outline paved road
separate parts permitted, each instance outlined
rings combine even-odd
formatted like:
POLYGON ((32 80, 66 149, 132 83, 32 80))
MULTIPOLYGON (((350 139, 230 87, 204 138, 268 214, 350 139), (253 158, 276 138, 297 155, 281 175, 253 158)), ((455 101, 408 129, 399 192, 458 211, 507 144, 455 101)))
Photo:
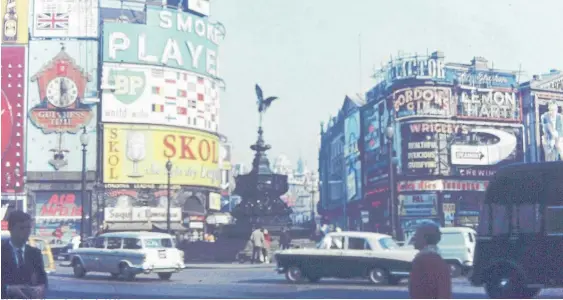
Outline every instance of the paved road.
MULTIPOLYGON (((71 268, 58 267, 57 274, 50 275, 50 290, 47 298, 107 298, 112 299, 161 298, 165 295, 169 299, 192 298, 315 298, 337 298, 341 299, 360 298, 378 298, 395 299, 408 298, 406 282, 398 286, 373 286, 362 280, 335 280, 327 279, 315 284, 306 283, 297 285, 287 284, 284 277, 273 272, 274 265, 261 265, 257 266, 232 264, 201 264, 190 265, 188 269, 178 274, 174 274, 170 281, 160 281, 156 275, 140 275, 133 283, 110 279, 108 274, 89 274, 83 279, 72 278, 71 268)), ((454 280, 454 298, 486 299, 482 288, 471 287, 465 280, 454 280)), ((563 289, 553 289, 542 292, 541 298, 563 298, 563 289)))

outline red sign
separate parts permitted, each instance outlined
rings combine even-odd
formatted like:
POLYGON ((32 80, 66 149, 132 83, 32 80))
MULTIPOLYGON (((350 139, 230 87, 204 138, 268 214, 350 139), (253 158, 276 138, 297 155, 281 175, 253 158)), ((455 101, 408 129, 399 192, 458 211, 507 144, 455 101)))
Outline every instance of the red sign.
POLYGON ((86 87, 87 82, 91 80, 90 75, 84 72, 80 66, 76 65, 74 59, 65 52, 63 47, 60 53, 42 68, 38 73, 31 77, 31 81, 37 81, 39 92, 40 103, 29 111, 30 119, 35 126, 42 129, 44 133, 61 132, 77 133, 84 125, 89 123, 93 115, 91 106, 82 103, 86 87))
POLYGON ((44 197, 48 194, 41 192, 37 193, 36 210, 36 217, 80 217, 82 213, 82 207, 80 199, 77 199, 76 193, 60 192, 49 193, 48 197, 44 197))
POLYGON ((418 191, 480 191, 484 192, 488 185, 488 181, 477 180, 473 181, 467 180, 415 180, 413 181, 404 181, 399 183, 397 187, 399 192, 418 191))
POLYGON ((1 88, 1 160, 2 192, 21 192, 23 189, 23 176, 24 168, 23 164, 24 150, 24 120, 23 116, 24 112, 25 73, 25 47, 12 46, 8 47, 1 47, 1 69, 2 73, 1 88), (17 177, 14 171, 18 166, 21 173, 17 177))

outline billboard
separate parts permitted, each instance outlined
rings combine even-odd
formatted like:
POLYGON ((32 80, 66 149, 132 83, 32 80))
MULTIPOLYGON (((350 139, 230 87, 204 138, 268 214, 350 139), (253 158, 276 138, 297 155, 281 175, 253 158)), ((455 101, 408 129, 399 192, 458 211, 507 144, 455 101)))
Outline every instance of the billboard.
POLYGON ((73 191, 39 191, 35 193, 35 234, 42 238, 46 239, 51 244, 60 244, 65 245, 69 243, 72 237, 80 234, 81 216, 83 207, 82 202, 81 193, 73 191))
POLYGON ((490 87, 497 87, 512 88, 518 85, 517 79, 515 73, 499 72, 491 69, 487 70, 479 70, 464 68, 454 68, 450 66, 446 66, 446 78, 448 82, 455 82, 460 85, 485 88, 490 87))
POLYGON ((219 137, 204 132, 151 125, 139 125, 105 124, 104 129, 104 162, 103 171, 104 183, 117 184, 167 184, 167 171, 165 167, 167 160, 171 160, 173 167, 171 173, 171 183, 177 185, 191 185, 218 188, 221 183, 221 174, 218 163, 219 155, 219 137))
POLYGON ((28 24, 29 0, 1 0, 1 11, 4 12, 2 24, 2 29, 1 33, 2 39, 1 41, 2 45, 9 44, 27 44, 29 39, 28 28, 28 24))
POLYGON ((77 172, 81 171, 82 154, 79 133, 85 125, 89 129, 90 141, 87 147, 87 169, 96 170, 96 110, 95 103, 88 100, 97 93, 97 42, 91 41, 32 41, 29 47, 29 73, 27 142, 37 146, 27 148, 27 170, 33 172, 56 171, 70 171, 77 172))
POLYGON ((424 194, 404 195, 398 195, 399 206, 398 211, 398 215, 402 217, 424 217, 435 216, 438 212, 437 208, 438 200, 436 193, 422 193, 424 194))
POLYGON ((194 72, 206 76, 217 77, 217 51, 218 37, 216 29, 207 19, 179 11, 151 7, 147 7, 147 26, 137 24, 109 23, 104 24, 104 33, 103 58, 104 62, 129 63, 147 65, 164 66, 194 72))
POLYGON ((419 86, 417 87, 410 87, 397 90, 393 94, 393 108, 395 115, 395 119, 398 120, 410 117, 450 117, 455 115, 456 107, 455 99, 452 98, 451 92, 451 88, 430 86, 419 86))
POLYGON ((32 31, 32 36, 36 38, 63 38, 98 37, 98 0, 34 0, 33 10, 32 31))
POLYGON ((546 100, 538 99, 538 113, 539 117, 538 128, 536 131, 540 136, 539 140, 540 142, 540 161, 552 161, 563 160, 563 100, 546 100))
POLYGON ((403 171, 403 175, 408 176, 441 175, 447 175, 449 170, 447 156, 442 157, 443 152, 447 155, 447 136, 454 134, 457 129, 456 125, 441 123, 421 122, 419 123, 405 123, 401 124, 401 146, 403 150, 401 156, 403 171))
POLYGON ((361 183, 361 160, 360 153, 358 148, 361 136, 360 133, 360 114, 358 110, 346 118, 344 122, 344 129, 345 139, 344 147, 345 167, 346 175, 347 197, 347 201, 358 200, 362 198, 361 183))
POLYGON ((24 144, 24 133, 25 121, 24 117, 26 74, 26 48, 23 46, 12 46, 8 47, 2 46, 1 51, 1 70, 2 74, 1 87, 1 150, 2 164, 1 168, 2 174, 2 183, 1 192, 7 192, 14 189, 17 192, 21 192, 23 188, 23 179, 24 167, 23 163, 25 151, 24 144), (16 168, 20 168, 21 173, 17 177, 14 171, 16 168), (9 176, 11 182, 6 182, 9 176))
POLYGON ((193 73, 165 67, 127 64, 105 63, 103 67, 103 82, 104 88, 102 94, 102 122, 166 125, 204 130, 214 132, 218 131, 219 107, 218 86, 209 78, 193 73))
POLYGON ((365 193, 369 192, 366 188, 370 187, 379 180, 386 177, 388 172, 388 165, 387 158, 382 150, 385 144, 385 135, 384 131, 385 125, 381 125, 385 115, 384 103, 380 103, 376 104, 367 104, 362 111, 362 123, 364 135, 363 157, 365 172, 364 186, 366 189, 365 193))
POLYGON ((516 93, 515 89, 485 89, 470 87, 462 87, 457 90, 458 105, 457 110, 458 118, 493 121, 501 121, 520 122, 522 117, 522 102, 519 94, 516 93))

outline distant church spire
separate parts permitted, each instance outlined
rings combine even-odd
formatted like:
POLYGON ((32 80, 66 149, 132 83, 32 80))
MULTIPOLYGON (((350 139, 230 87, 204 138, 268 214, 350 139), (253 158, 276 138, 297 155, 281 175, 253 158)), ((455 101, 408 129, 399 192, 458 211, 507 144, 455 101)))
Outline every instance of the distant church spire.
POLYGON ((302 157, 299 157, 297 164, 297 174, 304 174, 304 163, 302 157))

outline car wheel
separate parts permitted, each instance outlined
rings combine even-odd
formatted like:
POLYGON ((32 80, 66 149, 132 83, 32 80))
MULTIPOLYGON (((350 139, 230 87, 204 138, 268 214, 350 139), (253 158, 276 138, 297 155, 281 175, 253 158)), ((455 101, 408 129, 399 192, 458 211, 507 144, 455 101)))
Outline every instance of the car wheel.
POLYGON ((451 273, 451 277, 454 278, 460 277, 462 274, 462 267, 457 263, 449 263, 449 265, 451 273))
POLYGON ((73 263, 73 272, 75 277, 77 278, 81 278, 85 276, 86 275, 86 271, 83 265, 80 261, 81 260, 76 259, 73 263))
POLYGON ((133 273, 129 265, 125 263, 124 263, 120 265, 120 274, 124 280, 128 281, 132 281, 135 279, 136 275, 137 274, 133 273))
POLYGON ((319 276, 313 276, 309 275, 311 276, 307 276, 307 280, 308 278, 309 282, 314 283, 316 283, 320 281, 321 277, 319 276))
POLYGON ((386 270, 385 270, 381 268, 373 268, 368 272, 368 277, 371 283, 376 284, 388 284, 389 282, 389 277, 386 270))
POLYGON ((172 274, 171 272, 161 272, 163 273, 158 273, 158 277, 162 280, 169 280, 171 278, 172 274))
POLYGON ((287 280, 291 283, 298 283, 302 281, 303 279, 303 277, 302 272, 300 268, 295 266, 290 266, 286 271, 285 276, 287 280))
POLYGON ((529 298, 533 297, 539 293, 540 289, 532 289, 524 287, 524 277, 512 268, 502 268, 490 276, 485 284, 485 288, 488 296, 493 299, 522 298, 529 298))

